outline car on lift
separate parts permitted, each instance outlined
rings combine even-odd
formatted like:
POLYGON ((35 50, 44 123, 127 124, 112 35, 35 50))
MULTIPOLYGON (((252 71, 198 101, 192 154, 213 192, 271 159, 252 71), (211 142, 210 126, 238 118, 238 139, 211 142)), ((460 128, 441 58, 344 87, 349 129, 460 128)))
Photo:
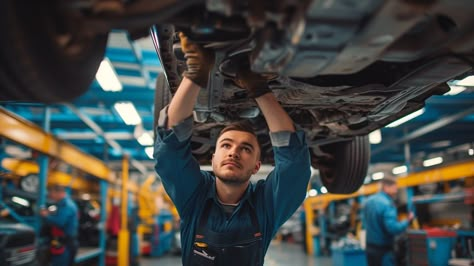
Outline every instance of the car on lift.
POLYGON ((220 0, 194 1, 110 0, 104 1, 82 0, 59 0, 50 2, 5 0, 0 3, 0 27, 2 34, 0 57, 2 64, 0 71, 1 100, 39 101, 48 103, 72 100, 87 90, 105 53, 108 33, 113 29, 126 29, 133 39, 151 35, 157 49, 165 74, 158 77, 156 87, 155 112, 167 104, 177 88, 185 65, 176 32, 182 31, 192 40, 216 51, 216 62, 210 77, 209 87, 201 90, 194 116, 196 125, 192 139, 192 152, 201 163, 209 163, 218 131, 225 125, 235 120, 248 119, 257 129, 258 137, 262 145, 262 163, 273 163, 272 150, 263 118, 255 104, 233 81, 236 66, 246 64, 255 72, 268 74, 270 88, 297 125, 305 131, 310 148, 312 165, 319 170, 321 179, 330 193, 350 193, 356 191, 362 184, 366 175, 370 157, 369 133, 421 108, 429 96, 446 93, 449 89, 447 81, 467 76, 472 71, 474 39, 474 5, 471 0, 322 0, 242 1, 220 0))
POLYGON ((35 232, 32 227, 19 223, 8 217, 2 217, 0 220, 0 265, 9 266, 30 266, 37 265, 36 260, 36 251, 37 253, 35 232))

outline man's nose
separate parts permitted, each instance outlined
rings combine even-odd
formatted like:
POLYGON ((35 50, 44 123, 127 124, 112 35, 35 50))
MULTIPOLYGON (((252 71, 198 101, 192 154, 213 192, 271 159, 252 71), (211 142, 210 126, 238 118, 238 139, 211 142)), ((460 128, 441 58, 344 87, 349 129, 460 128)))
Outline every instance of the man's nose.
POLYGON ((236 158, 236 159, 240 158, 240 155, 237 149, 238 148, 232 148, 229 152, 228 156, 232 158, 236 158))

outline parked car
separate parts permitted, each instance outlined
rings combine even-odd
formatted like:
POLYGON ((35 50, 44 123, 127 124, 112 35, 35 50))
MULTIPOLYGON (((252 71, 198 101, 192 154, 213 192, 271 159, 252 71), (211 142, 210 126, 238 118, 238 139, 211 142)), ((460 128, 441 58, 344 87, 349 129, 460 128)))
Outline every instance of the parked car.
POLYGON ((209 88, 203 89, 196 106, 195 121, 197 126, 192 139, 192 151, 200 162, 209 163, 218 130, 231 121, 247 118, 256 128, 263 148, 262 163, 273 163, 272 150, 263 118, 255 104, 233 81, 237 65, 248 65, 255 72, 268 74, 271 89, 298 126, 305 130, 311 151, 312 165, 320 170, 321 179, 330 193, 352 193, 361 186, 366 175, 370 154, 367 134, 422 107, 429 96, 446 93, 449 89, 445 81, 464 77, 472 71, 474 39, 474 5, 471 0, 405 1, 396 0, 272 1, 159 1, 145 0, 123 1, 64 0, 50 2, 5 0, 0 2, 0 29, 2 33, 0 83, 1 89, 0 100, 18 100, 52 102, 71 100, 87 90, 104 55, 108 33, 113 29, 127 29, 133 38, 146 36, 152 26, 151 34, 166 74, 159 77, 156 86, 155 110, 157 111, 169 102, 180 81, 184 64, 176 32, 182 31, 192 40, 216 51, 216 63, 210 76, 209 88))
POLYGON ((35 233, 32 227, 18 223, 8 218, 2 218, 0 221, 0 265, 7 266, 18 266, 22 265, 27 266, 31 266, 36 265, 36 251, 37 251, 35 239, 35 233))

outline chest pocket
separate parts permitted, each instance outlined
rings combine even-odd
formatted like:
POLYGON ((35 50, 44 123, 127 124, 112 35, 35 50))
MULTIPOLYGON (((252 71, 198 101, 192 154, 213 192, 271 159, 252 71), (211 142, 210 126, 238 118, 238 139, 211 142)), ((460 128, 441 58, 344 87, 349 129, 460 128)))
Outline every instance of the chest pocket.
POLYGON ((259 225, 255 210, 249 204, 250 212, 250 216, 253 226, 244 232, 240 230, 236 231, 221 233, 216 232, 206 227, 212 202, 209 199, 201 216, 193 245, 190 261, 192 266, 215 266, 213 265, 232 266, 251 265, 253 266, 262 265, 262 257, 263 253, 262 236, 259 229, 259 225))

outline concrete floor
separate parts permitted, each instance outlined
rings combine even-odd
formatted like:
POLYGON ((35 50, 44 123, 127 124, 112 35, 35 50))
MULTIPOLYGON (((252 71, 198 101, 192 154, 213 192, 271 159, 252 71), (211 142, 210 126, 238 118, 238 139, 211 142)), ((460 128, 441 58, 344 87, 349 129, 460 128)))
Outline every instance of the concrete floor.
MULTIPOLYGON (((315 265, 322 266, 327 266, 332 265, 331 258, 325 257, 314 257, 306 255, 302 250, 300 245, 274 241, 270 246, 266 256, 264 266, 311 266, 315 265)), ((163 266, 176 266, 181 265, 181 257, 169 255, 157 258, 140 258, 140 266, 154 266, 158 265, 163 266)))

